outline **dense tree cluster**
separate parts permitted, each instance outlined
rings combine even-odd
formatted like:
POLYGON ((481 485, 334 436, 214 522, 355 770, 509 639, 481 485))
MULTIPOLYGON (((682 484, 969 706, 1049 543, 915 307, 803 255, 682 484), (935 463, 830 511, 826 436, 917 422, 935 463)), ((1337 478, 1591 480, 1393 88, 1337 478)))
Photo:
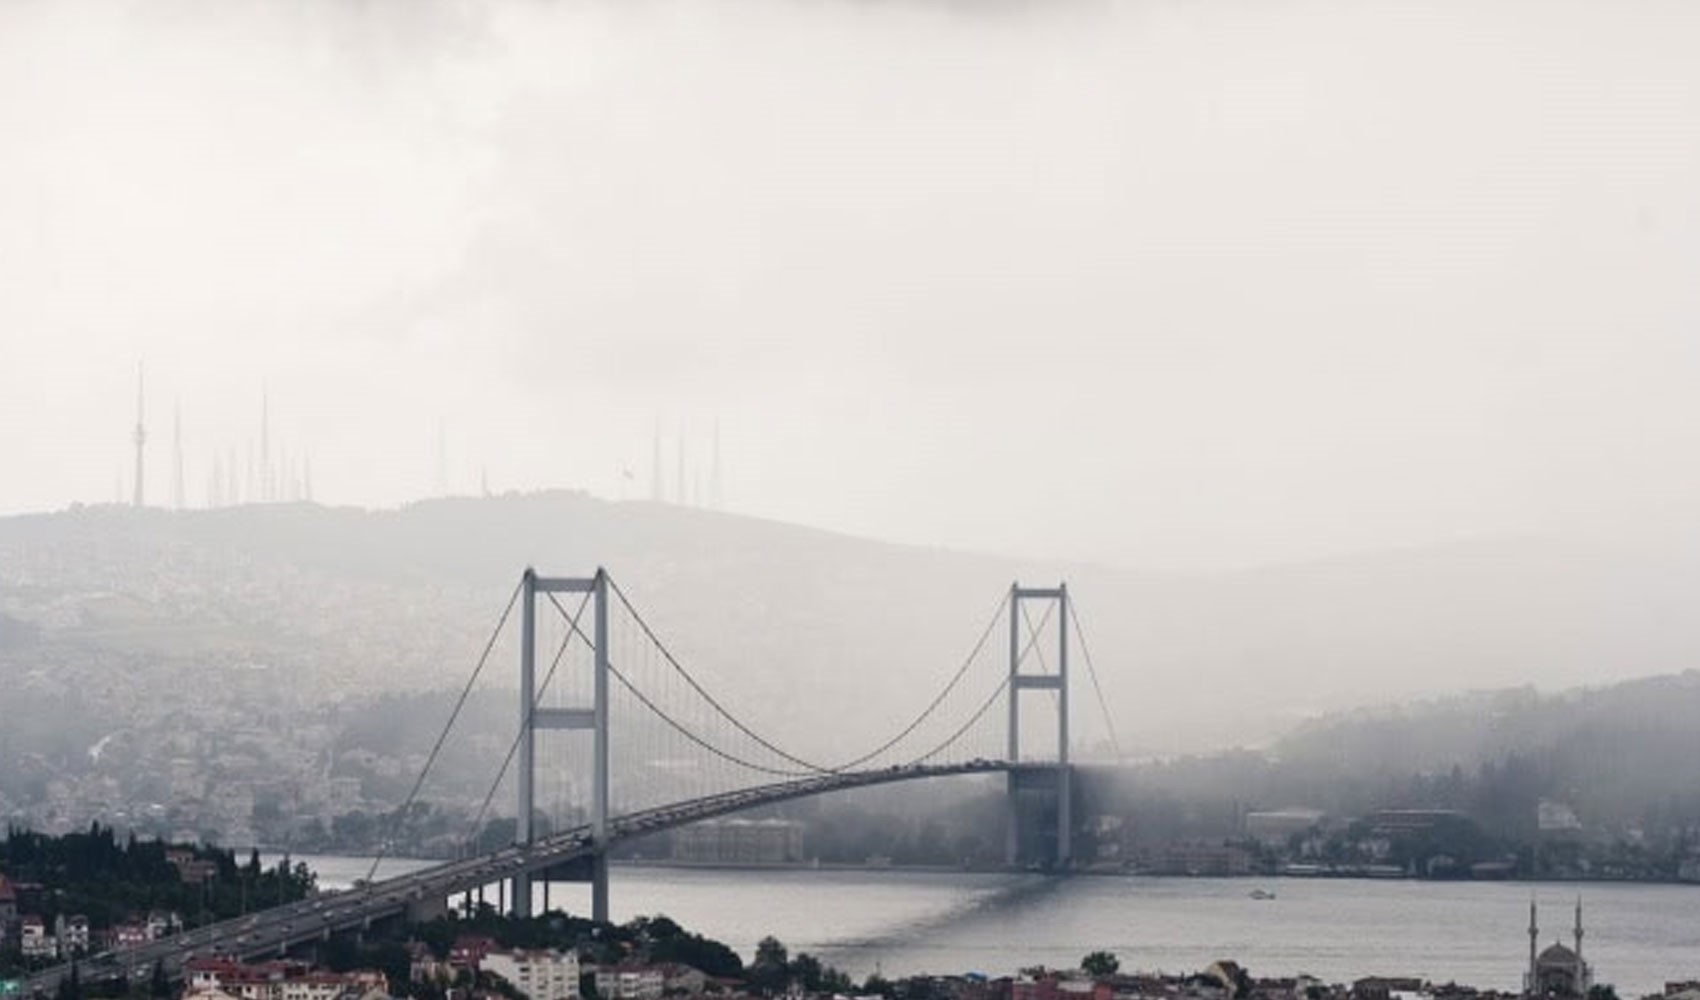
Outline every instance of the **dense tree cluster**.
POLYGON ((175 845, 156 839, 139 839, 133 834, 120 838, 114 828, 96 822, 83 832, 52 836, 13 827, 0 845, 0 868, 13 880, 43 886, 37 909, 50 922, 60 914, 84 914, 96 930, 145 916, 149 910, 174 911, 191 925, 240 915, 249 910, 303 898, 313 891, 316 879, 304 864, 263 866, 256 851, 240 864, 232 851, 193 845, 175 845), (172 852, 185 852, 192 860, 212 864, 212 877, 198 884, 186 880, 169 858, 172 852))

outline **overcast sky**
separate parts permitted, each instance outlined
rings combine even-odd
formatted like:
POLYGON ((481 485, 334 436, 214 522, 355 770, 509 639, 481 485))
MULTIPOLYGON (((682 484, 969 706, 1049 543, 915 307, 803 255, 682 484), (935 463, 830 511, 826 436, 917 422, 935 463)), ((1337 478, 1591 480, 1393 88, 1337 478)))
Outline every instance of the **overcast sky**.
POLYGON ((15 0, 0 6, 0 512, 46 509, 128 493, 135 362, 148 364, 150 497, 168 501, 172 404, 181 403, 189 500, 203 502, 212 458, 253 448, 265 389, 277 447, 309 455, 319 501, 392 505, 435 490, 439 426, 452 490, 580 486, 609 497, 648 495, 654 427, 664 428, 669 481, 684 427, 692 472, 706 481, 712 426, 721 428, 726 504, 734 510, 911 542, 1190 569, 1236 566, 1509 531, 1575 530, 1684 515, 1700 498, 1700 5, 1691 0, 1490 2, 741 0, 508 2, 160 0, 97 3, 15 0))

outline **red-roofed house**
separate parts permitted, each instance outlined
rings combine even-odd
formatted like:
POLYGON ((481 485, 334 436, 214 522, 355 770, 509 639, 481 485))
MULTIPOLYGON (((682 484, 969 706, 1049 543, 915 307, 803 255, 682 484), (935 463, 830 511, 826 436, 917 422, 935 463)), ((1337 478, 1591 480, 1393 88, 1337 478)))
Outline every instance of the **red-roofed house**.
POLYGON ((476 973, 485 957, 498 948, 498 943, 493 939, 485 936, 463 935, 457 937, 449 953, 449 964, 457 969, 465 969, 476 973))

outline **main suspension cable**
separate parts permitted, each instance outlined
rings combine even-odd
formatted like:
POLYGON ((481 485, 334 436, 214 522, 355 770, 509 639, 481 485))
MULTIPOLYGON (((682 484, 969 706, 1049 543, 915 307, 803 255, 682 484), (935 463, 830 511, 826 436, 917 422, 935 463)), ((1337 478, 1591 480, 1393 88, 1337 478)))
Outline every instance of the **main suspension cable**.
MULTIPOLYGON (((563 638, 541 683, 536 690, 527 712, 527 716, 509 747, 497 775, 489 787, 481 805, 471 825, 470 838, 476 844, 481 825, 518 748, 531 724, 532 719, 575 634, 582 636, 577 624, 589 601, 590 593, 586 592, 576 612, 569 620, 571 628, 563 638)), ((546 592, 546 596, 565 618, 566 614, 552 592, 546 592)), ((586 636, 585 641, 594 651, 594 646, 586 636)))
POLYGON ((914 767, 924 763, 950 747, 985 715, 1009 686, 1010 677, 1006 674, 1000 683, 970 718, 944 741, 925 754, 910 761, 909 766, 914 767))
POLYGON ((839 765, 832 770, 842 771, 854 768, 882 754, 913 733, 939 706, 961 681, 971 666, 978 658, 1002 618, 1007 605, 1006 599, 1001 595, 993 614, 969 653, 950 680, 925 709, 918 715, 898 734, 875 749, 859 757, 839 765))
POLYGON ((390 843, 412 806, 468 698, 513 610, 524 586, 523 578, 510 596, 471 674, 461 692, 447 721, 438 736, 409 794, 396 814, 390 837, 384 839, 366 874, 365 882, 371 883, 379 866, 388 854, 390 843))
MULTIPOLYGON (((818 770, 796 770, 780 769, 750 761, 714 745, 671 716, 657 705, 617 668, 610 657, 607 662, 609 671, 630 693, 663 722, 690 741, 721 759, 762 773, 790 777, 812 776, 822 773, 818 770)), ((571 632, 582 634, 576 617, 568 621, 571 632)), ((564 609, 551 593, 549 598, 562 616, 567 617, 564 609)), ((633 618, 648 635, 653 636, 634 611, 633 618)), ((665 650, 657 640, 652 645, 666 656, 665 650)))
POLYGON ((772 753, 812 773, 823 774, 832 773, 834 769, 818 765, 789 753, 757 733, 729 711, 723 705, 704 689, 673 655, 632 604, 617 582, 610 575, 609 582, 614 593, 645 635, 672 668, 682 676, 694 691, 738 730, 772 753))
MULTIPOLYGON (((819 774, 818 770, 788 770, 757 763, 720 748, 703 738, 662 709, 630 680, 614 664, 614 660, 609 657, 609 672, 640 702, 659 719, 696 745, 703 748, 720 759, 768 774, 787 777, 806 777, 819 774)), ((551 593, 548 597, 561 615, 566 618, 566 611, 551 593)), ((578 619, 571 619, 568 625, 575 633, 582 634, 578 625, 578 619)), ((655 648, 665 655, 666 651, 661 649, 660 643, 655 643, 655 648)), ((644 622, 638 619, 639 627, 644 622)), ((590 641, 587 635, 586 642, 590 641)))
POLYGON ((1104 717, 1107 731, 1118 763, 1125 763, 1126 759, 1114 726, 1113 717, 1108 707, 1081 623, 1074 602, 1069 600, 1068 611, 1086 663, 1093 688, 1102 713, 1104 717))

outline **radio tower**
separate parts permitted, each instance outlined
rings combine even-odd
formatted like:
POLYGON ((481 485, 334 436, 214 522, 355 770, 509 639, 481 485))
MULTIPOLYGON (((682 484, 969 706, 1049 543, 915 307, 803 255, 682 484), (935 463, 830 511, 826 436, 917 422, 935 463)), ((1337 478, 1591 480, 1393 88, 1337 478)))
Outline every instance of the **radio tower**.
POLYGON ((174 479, 173 504, 175 509, 182 510, 185 505, 184 472, 181 433, 180 403, 175 403, 174 407, 173 432, 173 475, 174 479))
POLYGON ((665 498, 664 491, 661 434, 661 421, 657 416, 653 440, 651 491, 651 499, 657 503, 664 502, 665 498))
POLYGON ((260 501, 269 503, 277 498, 273 494, 273 481, 270 458, 269 417, 269 394, 263 386, 262 391, 262 407, 260 431, 260 464, 259 481, 260 501))
POLYGON ((144 449, 146 438, 144 422, 143 368, 142 363, 138 361, 137 398, 136 421, 133 436, 135 451, 135 473, 133 503, 135 507, 142 507, 144 503, 144 449))
POLYGON ((715 418, 713 425, 713 442, 712 469, 710 487, 709 506, 716 510, 722 509, 723 504, 721 462, 720 433, 719 419, 715 418))

